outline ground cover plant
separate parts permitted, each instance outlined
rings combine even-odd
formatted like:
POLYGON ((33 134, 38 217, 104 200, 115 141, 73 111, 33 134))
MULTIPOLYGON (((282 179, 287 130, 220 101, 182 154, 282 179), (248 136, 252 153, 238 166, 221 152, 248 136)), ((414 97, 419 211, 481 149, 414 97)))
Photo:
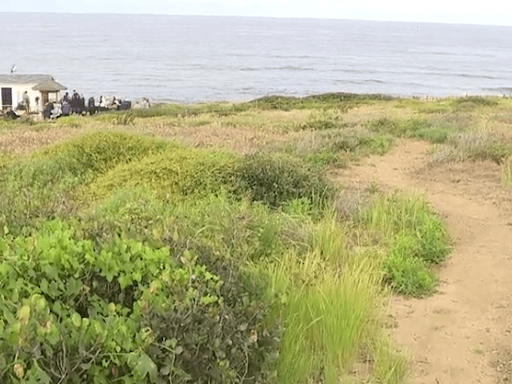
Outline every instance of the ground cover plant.
POLYGON ((419 297, 433 293, 437 281, 430 267, 448 256, 450 240, 441 222, 423 197, 413 193, 369 191, 357 199, 329 177, 330 171, 372 154, 383 155, 400 139, 423 139, 439 145, 432 154, 434 161, 441 153, 447 161, 490 159, 502 163, 504 185, 510 178, 508 99, 426 100, 335 94, 298 98, 270 97, 239 104, 163 105, 150 109, 41 123, 5 122, 0 140, 0 382, 19 383, 166 383, 333 383, 344 382, 403 383, 407 377, 407 359, 390 340, 384 326, 385 303, 389 292, 419 297), (53 132, 72 128, 75 133, 55 144, 27 152, 11 150, 14 142, 26 132, 53 132))

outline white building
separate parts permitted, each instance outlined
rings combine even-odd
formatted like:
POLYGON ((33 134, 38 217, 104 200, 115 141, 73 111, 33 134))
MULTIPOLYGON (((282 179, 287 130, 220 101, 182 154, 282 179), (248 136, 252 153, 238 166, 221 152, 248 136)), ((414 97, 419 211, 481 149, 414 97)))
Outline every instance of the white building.
POLYGON ((47 102, 61 100, 60 91, 68 89, 57 82, 49 75, 0 74, 0 106, 1 110, 11 109, 15 110, 19 103, 23 102, 23 95, 26 91, 30 100, 30 112, 37 112, 43 109, 47 102))

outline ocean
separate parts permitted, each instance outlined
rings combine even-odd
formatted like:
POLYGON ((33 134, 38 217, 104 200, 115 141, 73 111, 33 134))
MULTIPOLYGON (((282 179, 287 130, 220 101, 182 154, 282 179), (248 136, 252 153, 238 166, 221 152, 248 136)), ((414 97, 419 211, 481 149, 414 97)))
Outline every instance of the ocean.
POLYGON ((86 96, 111 95, 134 100, 146 97, 152 100, 185 102, 218 101, 243 101, 267 95, 283 95, 302 96, 330 92, 379 93, 400 96, 432 97, 512 93, 512 66, 511 61, 512 27, 315 19, 176 16, 140 15, 0 13, 0 73, 8 73, 14 63, 19 74, 50 74, 71 91, 75 89, 86 96))

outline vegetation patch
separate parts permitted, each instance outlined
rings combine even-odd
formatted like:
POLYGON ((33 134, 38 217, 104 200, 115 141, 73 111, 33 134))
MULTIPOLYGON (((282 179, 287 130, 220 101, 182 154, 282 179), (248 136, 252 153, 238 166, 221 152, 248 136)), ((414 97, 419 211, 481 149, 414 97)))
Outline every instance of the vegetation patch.
POLYGON ((333 129, 318 131, 312 131, 298 137, 289 145, 288 150, 295 154, 299 157, 314 165, 332 165, 344 166, 350 161, 366 155, 375 154, 381 155, 387 152, 393 144, 394 140, 393 136, 386 134, 375 134, 365 128, 358 127, 356 128, 333 129))
POLYGON ((278 207, 289 201, 300 198, 304 198, 313 203, 321 205, 330 200, 334 193, 333 187, 326 179, 322 172, 310 168, 299 159, 283 154, 258 154, 246 157, 237 170, 237 176, 243 189, 248 190, 252 201, 260 201, 272 207, 278 207))
POLYGON ((224 190, 231 194, 236 189, 235 170, 238 161, 237 157, 228 153, 216 151, 199 150, 177 146, 171 150, 145 158, 137 162, 119 165, 95 180, 88 188, 86 194, 95 200, 102 199, 111 195, 121 188, 143 186, 157 192, 160 197, 171 200, 196 196, 204 196, 212 193, 217 194, 224 190))
POLYGON ((464 132, 453 136, 445 143, 434 148, 432 155, 432 161, 435 163, 458 162, 469 160, 490 160, 500 164, 512 153, 512 139, 510 135, 497 132, 487 131, 479 132, 464 132))
POLYGON ((384 274, 384 281, 388 284, 397 292, 412 296, 421 296, 431 293, 435 285, 435 278, 428 267, 434 264, 438 264, 445 260, 450 250, 449 239, 442 223, 431 211, 430 207, 422 197, 405 195, 397 192, 391 195, 377 196, 370 205, 361 211, 359 220, 371 230, 375 231, 375 236, 387 242, 386 255, 382 262, 384 274))
POLYGON ((25 228, 32 222, 41 218, 53 218, 60 214, 69 212, 77 205, 71 195, 80 186, 119 163, 126 163, 160 151, 169 146, 165 141, 145 138, 120 132, 97 132, 83 137, 47 148, 35 153, 31 158, 10 164, 0 175, 0 187, 3 193, 0 197, 0 225, 9 227, 12 232, 25 228))
POLYGON ((490 158, 503 164, 504 185, 509 178, 510 145, 508 119, 491 119, 477 112, 509 108, 511 101, 403 100, 374 95, 356 95, 340 93, 299 98, 274 96, 239 104, 225 103, 186 105, 174 104, 130 111, 60 119, 56 122, 0 122, 0 130, 86 129, 96 131, 19 158, 0 154, 0 382, 57 384, 83 382, 106 383, 327 383, 349 382, 404 383, 407 373, 407 360, 393 345, 385 330, 383 310, 389 290, 417 298, 435 291, 436 280, 431 267, 446 260, 451 243, 440 220, 420 195, 382 192, 375 185, 358 194, 340 190, 328 180, 327 171, 368 154, 384 154, 398 137, 429 140, 450 159, 490 158), (128 130, 176 138, 190 146, 128 133, 128 130), (238 133, 237 153, 221 150, 238 133), (485 127, 481 138, 468 131, 485 127))
POLYGON ((0 152, 0 172, 9 165, 14 162, 15 158, 14 156, 8 153, 2 152, 0 152))
POLYGON ((272 335, 261 327, 266 308, 235 279, 225 282, 197 261, 197 255, 187 250, 179 254, 170 254, 169 248, 154 248, 129 238, 117 237, 95 250, 91 241, 77 239, 72 228, 61 221, 48 223, 32 237, 5 238, 0 241, 0 290, 2 295, 0 329, 0 348, 2 359, 1 380, 12 382, 88 382, 103 383, 118 381, 133 383, 184 382, 237 383, 251 377, 254 382, 265 379, 265 362, 273 351, 272 335), (223 294, 227 291, 240 295, 236 302, 223 294), (224 283, 230 286, 223 290, 224 283))

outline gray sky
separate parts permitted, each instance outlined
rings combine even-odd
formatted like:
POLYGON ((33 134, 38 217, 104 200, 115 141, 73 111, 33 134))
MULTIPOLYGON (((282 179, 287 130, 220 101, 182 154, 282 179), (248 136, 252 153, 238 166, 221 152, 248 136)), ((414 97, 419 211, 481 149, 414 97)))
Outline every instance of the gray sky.
POLYGON ((512 25, 512 1, 508 0, 334 0, 43 0, 1 0, 2 4, 1 11, 12 12, 57 12, 80 13, 136 13, 183 15, 227 15, 250 16, 328 18, 396 21, 435 22, 499 25, 512 25))

